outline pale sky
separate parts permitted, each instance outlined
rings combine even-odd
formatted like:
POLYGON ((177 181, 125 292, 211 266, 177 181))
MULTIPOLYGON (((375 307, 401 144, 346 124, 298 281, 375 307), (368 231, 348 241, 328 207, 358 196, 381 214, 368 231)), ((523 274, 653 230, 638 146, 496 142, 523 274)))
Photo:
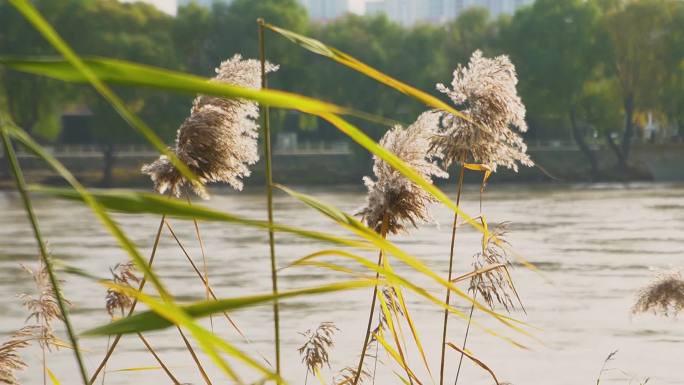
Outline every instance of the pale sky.
POLYGON ((149 3, 155 5, 156 7, 164 12, 175 16, 177 11, 177 0, 120 0, 126 2, 131 2, 140 1, 149 3))

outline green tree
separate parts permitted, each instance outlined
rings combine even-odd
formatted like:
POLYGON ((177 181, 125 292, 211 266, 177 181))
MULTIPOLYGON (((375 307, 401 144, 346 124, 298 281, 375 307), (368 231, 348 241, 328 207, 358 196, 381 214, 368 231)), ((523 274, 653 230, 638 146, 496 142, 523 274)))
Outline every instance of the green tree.
POLYGON ((599 41, 596 27, 599 17, 599 9, 592 4, 581 0, 537 0, 532 7, 526 8, 516 13, 512 21, 502 32, 502 39, 519 71, 521 91, 525 102, 531 115, 552 115, 564 119, 571 130, 572 136, 586 158, 590 166, 592 178, 597 179, 599 172, 597 158, 587 141, 591 133, 579 122, 578 107, 586 83, 592 78, 599 60, 599 41))
POLYGON ((635 115, 638 109, 658 108, 657 91, 664 83, 668 72, 663 58, 668 50, 664 40, 672 27, 671 13, 668 3, 663 0, 636 0, 625 3, 611 4, 602 20, 602 25, 610 38, 612 50, 608 60, 609 68, 618 81, 624 113, 624 126, 619 144, 610 134, 605 137, 617 157, 619 166, 624 175, 628 174, 628 164, 632 142, 636 135, 635 115))

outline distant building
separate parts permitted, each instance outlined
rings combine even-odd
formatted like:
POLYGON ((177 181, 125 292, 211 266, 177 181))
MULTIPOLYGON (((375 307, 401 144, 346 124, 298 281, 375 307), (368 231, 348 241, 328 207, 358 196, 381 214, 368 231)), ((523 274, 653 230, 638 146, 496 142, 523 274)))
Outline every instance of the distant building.
POLYGON ((201 5, 209 7, 215 2, 221 2, 230 4, 233 0, 178 0, 178 7, 187 5, 192 2, 195 2, 201 5))
POLYGON ((534 0, 366 0, 366 13, 371 14, 384 13, 392 20, 404 25, 412 25, 419 22, 445 22, 454 19, 461 13, 470 8, 477 7, 487 8, 493 18, 503 14, 512 14, 520 7, 530 3, 534 0))
POLYGON ((365 12, 364 0, 299 0, 307 10, 311 19, 318 21, 329 21, 340 17, 348 13, 364 14, 365 12))

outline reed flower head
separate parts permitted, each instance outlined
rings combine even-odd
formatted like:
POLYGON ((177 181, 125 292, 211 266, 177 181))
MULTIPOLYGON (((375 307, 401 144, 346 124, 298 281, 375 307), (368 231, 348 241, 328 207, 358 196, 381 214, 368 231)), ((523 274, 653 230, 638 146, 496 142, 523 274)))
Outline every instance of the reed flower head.
MULTIPOLYGON (((429 204, 435 202, 434 198, 422 188, 411 181, 398 171, 378 157, 374 156, 373 172, 376 180, 364 176, 364 182, 368 190, 366 205, 357 212, 369 227, 380 231, 383 217, 387 216, 388 233, 397 233, 405 230, 408 223, 416 227, 418 222, 426 222, 432 219, 428 209, 429 204)), ((430 141, 439 118, 438 112, 425 112, 412 125, 405 129, 399 126, 394 127, 386 133, 380 141, 380 145, 400 158, 427 180, 431 181, 433 177, 448 177, 447 173, 440 168, 436 163, 441 157, 441 153, 435 150, 431 150, 430 141)))
MULTIPOLYGON (((125 263, 119 263, 110 269, 112 276, 112 280, 115 284, 127 286, 131 286, 132 282, 139 283, 141 279, 135 275, 135 267, 132 262, 127 262, 125 263)), ((133 300, 125 294, 110 288, 106 292, 106 309, 110 316, 114 317, 114 312, 118 309, 122 314, 132 307, 133 300)))
MULTIPOLYGON (((40 345, 49 348, 56 345, 57 338, 54 334, 53 323, 56 320, 61 320, 62 316, 56 294, 50 282, 48 272, 44 263, 41 263, 39 267, 33 269, 26 266, 21 265, 32 277, 36 287, 37 295, 21 294, 20 297, 30 314, 27 318, 27 321, 34 319, 38 327, 36 331, 38 335, 40 345)), ((62 296, 62 300, 68 305, 71 303, 62 296)))
POLYGON ((490 230, 487 234, 483 235, 483 247, 482 251, 475 254, 473 264, 474 271, 480 271, 480 273, 473 277, 470 284, 470 290, 479 293, 484 302, 493 310, 496 303, 500 303, 508 312, 515 309, 514 296, 519 304, 520 303, 507 268, 508 261, 505 248, 496 242, 507 243, 504 238, 509 226, 509 222, 504 222, 490 230))
MULTIPOLYGON (((243 186, 242 178, 250 175, 249 166, 258 162, 258 122, 259 112, 257 102, 241 99, 230 99, 204 95, 200 95, 194 101, 190 116, 183 122, 178 131, 174 153, 198 178, 198 182, 191 186, 195 193, 204 198, 208 197, 205 186, 209 182, 226 182, 237 190, 241 190, 243 186)), ((240 55, 236 55, 220 64, 212 81, 253 89, 260 89, 261 63, 255 60, 244 60, 240 55)), ((157 192, 162 193, 168 190, 177 197, 190 184, 173 165, 168 157, 162 155, 157 161, 143 166, 142 172, 150 176, 157 192)), ((277 71, 277 66, 267 63, 266 72, 277 71)))
POLYGON ((344 368, 337 373, 333 379, 333 384, 338 385, 349 385, 354 384, 357 377, 359 378, 357 384, 362 384, 371 378, 371 373, 366 368, 362 368, 361 373, 357 375, 358 372, 356 367, 349 366, 344 368))
POLYGON ((308 372, 315 373, 326 364, 329 368, 329 349, 333 347, 334 343, 333 339, 333 335, 338 329, 333 322, 322 322, 315 331, 308 330, 302 334, 307 340, 298 350, 302 358, 302 362, 306 365, 308 372))
POLYGON ((0 347, 0 383, 8 385, 20 385, 16 377, 16 372, 24 369, 28 366, 19 355, 18 351, 29 346, 31 340, 35 339, 36 326, 26 326, 12 334, 0 347))
POLYGON ((639 313, 651 312, 665 316, 676 315, 684 309, 684 281, 679 271, 671 272, 660 273, 655 280, 651 284, 640 290, 637 301, 633 307, 632 312, 639 313))
POLYGON ((525 121, 526 109, 517 93, 516 86, 518 81, 515 68, 507 56, 499 56, 492 59, 483 57, 482 52, 478 50, 473 53, 467 67, 460 66, 455 70, 451 89, 440 83, 436 88, 447 95, 457 107, 471 121, 443 112, 441 131, 433 138, 433 146, 437 147, 444 155, 445 167, 454 162, 464 162, 463 157, 470 157, 475 162, 487 166, 493 173, 499 165, 518 171, 518 163, 531 167, 533 163, 526 153, 527 148, 521 136, 511 129, 515 126, 519 132, 524 132, 528 129, 525 121))

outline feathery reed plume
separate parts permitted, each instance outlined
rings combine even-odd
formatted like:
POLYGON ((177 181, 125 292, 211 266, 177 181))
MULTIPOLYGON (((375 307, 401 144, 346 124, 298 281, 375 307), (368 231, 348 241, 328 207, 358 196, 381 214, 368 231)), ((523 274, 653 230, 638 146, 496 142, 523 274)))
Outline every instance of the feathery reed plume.
MULTIPOLYGON (((382 295, 384 296, 386 304, 389 310, 403 317, 404 313, 399 301, 395 287, 389 286, 385 286, 382 290, 382 295)), ((388 321, 384 312, 378 312, 380 313, 377 325, 372 334, 371 342, 376 342, 376 336, 379 332, 387 329, 388 325, 388 321)))
MULTIPOLYGON (((387 213, 388 225, 388 231, 395 234, 405 230, 407 223, 416 226, 418 222, 426 222, 432 219, 427 206, 436 200, 433 197, 377 156, 374 156, 373 172, 375 176, 375 181, 368 177, 364 177, 364 182, 368 190, 366 205, 357 212, 369 227, 379 231, 384 217, 387 213)), ((387 132, 380 141, 380 145, 388 150, 407 163, 425 179, 430 180, 434 177, 445 178, 449 176, 435 162, 442 157, 441 152, 431 149, 430 140, 435 134, 434 129, 438 124, 439 114, 435 112, 425 112, 411 125, 405 129, 400 126, 396 126, 387 132)))
POLYGON ((509 222, 503 222, 495 227, 483 236, 483 250, 474 255, 473 267, 475 271, 486 270, 471 279, 470 284, 470 290, 479 293, 487 305, 493 309, 496 303, 501 304, 508 312, 516 308, 511 294, 516 294, 505 266, 508 262, 506 251, 502 245, 495 242, 496 240, 508 244, 504 238, 510 224, 509 222), (485 268, 493 265, 502 265, 500 268, 490 269, 485 268))
POLYGON ((653 312, 655 314, 659 314, 664 316, 677 315, 684 309, 684 281, 679 271, 673 272, 666 272, 658 274, 657 278, 650 284, 640 290, 637 301, 633 307, 632 312, 637 313, 653 312))
MULTIPOLYGON (((113 268, 109 268, 112 275, 112 280, 115 284, 128 286, 132 286, 131 283, 140 283, 140 278, 135 275, 135 266, 131 261, 123 263, 117 263, 113 268)), ((123 314, 129 309, 130 309, 133 303, 133 299, 119 291, 109 288, 106 293, 105 299, 106 305, 106 309, 110 316, 114 318, 114 312, 118 309, 123 314)))
POLYGON ((315 331, 308 330, 300 335, 304 336, 308 340, 297 350, 302 358, 302 362, 307 366, 307 375, 309 372, 315 374, 325 365, 329 366, 329 349, 333 347, 334 343, 333 338, 334 333, 339 330, 333 322, 322 322, 315 331))
POLYGON ((467 67, 460 66, 453 72, 452 90, 440 83, 436 88, 441 92, 445 93, 471 121, 443 112, 441 122, 443 127, 433 139, 432 145, 444 154, 445 168, 459 160, 463 153, 469 154, 473 161, 484 165, 495 173, 499 165, 518 171, 518 163, 531 167, 533 163, 526 153, 527 148, 521 136, 512 130, 511 126, 516 127, 519 132, 524 132, 528 129, 525 120, 525 107, 517 93, 516 86, 518 81, 515 68, 507 56, 502 55, 491 59, 483 57, 482 52, 478 50, 473 53, 467 67))
MULTIPOLYGON (((258 160, 258 151, 257 146, 259 109, 256 102, 242 99, 229 99, 211 96, 200 95, 194 101, 190 116, 183 122, 178 131, 174 153, 198 178, 198 183, 193 184, 192 188, 196 194, 204 198, 208 198, 205 185, 210 182, 225 182, 240 191, 243 186, 242 178, 250 175, 249 165, 255 164, 258 160)), ((236 55, 220 64, 212 81, 255 89, 260 89, 260 73, 261 69, 259 61, 242 59, 241 55, 236 55)), ((142 172, 150 176, 157 192, 162 193, 168 190, 179 198, 183 189, 189 185, 188 181, 178 172, 168 158, 162 155, 157 161, 143 166, 142 172)), ((268 63, 266 67, 267 72, 276 71, 279 67, 268 63)))
POLYGON ((365 380, 371 379, 371 373, 363 367, 360 372, 354 367, 349 366, 344 368, 337 373, 333 379, 333 384, 338 385, 347 385, 352 384, 356 381, 357 384, 363 384, 365 380))
POLYGON ((35 339, 37 332, 37 326, 26 326, 11 334, 9 337, 0 347, 0 383, 8 385, 20 385, 16 377, 16 372, 24 369, 28 366, 19 355, 18 351, 29 346, 31 340, 35 339))
MULTIPOLYGON (((28 294, 21 294, 20 297, 29 314, 26 321, 34 319, 37 326, 34 331, 41 347, 50 350, 51 346, 59 347, 56 343, 57 338, 54 334, 53 321, 62 319, 62 315, 59 308, 58 300, 51 284, 50 284, 48 272, 44 264, 41 262, 40 266, 33 269, 24 265, 21 266, 32 276, 37 292, 36 296, 28 294)), ((62 296, 64 302, 69 306, 70 302, 62 296)))

